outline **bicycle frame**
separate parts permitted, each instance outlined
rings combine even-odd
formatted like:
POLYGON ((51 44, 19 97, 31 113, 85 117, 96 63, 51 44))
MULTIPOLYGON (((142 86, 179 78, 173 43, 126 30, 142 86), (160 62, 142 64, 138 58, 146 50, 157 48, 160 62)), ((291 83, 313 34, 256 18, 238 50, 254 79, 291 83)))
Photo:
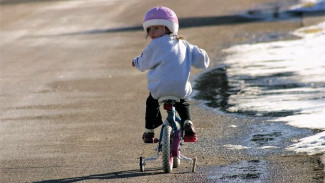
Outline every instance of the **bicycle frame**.
POLYGON ((179 146, 183 136, 183 131, 181 123, 181 119, 177 116, 176 115, 176 111, 174 106, 172 106, 171 109, 167 110, 168 115, 166 120, 161 129, 161 130, 158 147, 159 147, 159 150, 161 150, 161 141, 163 133, 163 131, 166 125, 168 125, 172 127, 173 132, 174 136, 173 141, 173 145, 171 150, 172 152, 172 156, 174 157, 178 157, 179 151, 179 146), (180 133, 180 137, 175 137, 176 135, 179 136, 179 132, 180 133))
POLYGON ((162 100, 164 101, 160 102, 164 104, 164 108, 167 112, 168 115, 167 118, 163 124, 161 128, 161 130, 158 144, 156 148, 156 154, 149 158, 146 158, 140 157, 140 167, 141 171, 144 171, 144 165, 145 167, 147 161, 151 161, 158 160, 159 158, 159 152, 161 152, 162 144, 162 140, 164 128, 167 126, 171 126, 174 136, 171 149, 171 155, 172 157, 176 157, 180 160, 185 160, 190 161, 193 165, 192 171, 195 172, 195 168, 196 158, 192 159, 185 156, 180 153, 180 148, 181 142, 183 139, 183 130, 181 122, 181 119, 176 115, 177 113, 175 108, 174 105, 176 101, 171 99, 169 100, 162 100))

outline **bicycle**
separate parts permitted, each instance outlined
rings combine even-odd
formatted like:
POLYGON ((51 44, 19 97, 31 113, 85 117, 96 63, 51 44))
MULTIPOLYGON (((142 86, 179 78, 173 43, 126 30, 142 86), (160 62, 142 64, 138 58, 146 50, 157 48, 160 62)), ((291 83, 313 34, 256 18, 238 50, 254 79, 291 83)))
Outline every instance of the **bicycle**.
POLYGON ((196 172, 196 165, 197 157, 189 158, 185 156, 180 153, 180 146, 183 139, 183 128, 181 124, 181 119, 177 115, 175 107, 174 108, 175 103, 180 101, 179 97, 169 96, 165 96, 167 97, 162 97, 158 99, 159 103, 164 105, 164 109, 166 110, 168 115, 166 119, 161 128, 161 130, 158 144, 156 148, 156 154, 149 158, 140 157, 140 171, 143 172, 145 171, 145 166, 147 161, 154 161, 159 159, 159 151, 162 155, 162 166, 165 173, 170 173, 173 168, 177 168, 180 164, 180 160, 184 160, 191 161, 192 165, 192 172, 196 172))

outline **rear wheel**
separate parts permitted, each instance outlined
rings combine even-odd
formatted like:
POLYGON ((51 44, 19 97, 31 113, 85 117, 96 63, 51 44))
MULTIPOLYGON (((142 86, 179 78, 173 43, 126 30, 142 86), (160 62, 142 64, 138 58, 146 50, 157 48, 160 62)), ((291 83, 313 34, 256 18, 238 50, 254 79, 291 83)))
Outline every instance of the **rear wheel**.
POLYGON ((173 160, 173 168, 178 168, 180 164, 180 159, 178 157, 174 157, 173 160))
POLYGON ((173 136, 173 138, 178 138, 176 139, 172 139, 171 142, 171 148, 172 148, 171 150, 173 158, 173 168, 178 168, 180 164, 179 151, 180 142, 181 138, 180 132, 178 129, 178 134, 173 136))
POLYGON ((193 160, 192 172, 196 172, 196 168, 197 158, 196 156, 193 160))
POLYGON ((170 137, 172 129, 171 126, 166 125, 163 130, 162 143, 162 161, 163 169, 165 173, 170 173, 172 171, 173 165, 173 157, 171 155, 171 148, 170 137))
POLYGON ((139 163, 140 167, 140 171, 143 172, 145 171, 145 166, 143 160, 144 162, 144 157, 140 157, 140 165, 139 163))

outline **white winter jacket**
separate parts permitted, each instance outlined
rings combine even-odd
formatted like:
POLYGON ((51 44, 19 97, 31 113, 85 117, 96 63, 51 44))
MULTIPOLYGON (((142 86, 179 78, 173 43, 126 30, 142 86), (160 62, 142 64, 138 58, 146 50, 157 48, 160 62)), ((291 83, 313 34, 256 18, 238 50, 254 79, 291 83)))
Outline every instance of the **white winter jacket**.
POLYGON ((210 61, 206 52, 194 45, 189 44, 187 41, 177 39, 168 35, 163 36, 152 40, 150 44, 144 50, 141 55, 133 59, 134 66, 141 71, 149 70, 147 75, 148 83, 148 88, 154 98, 157 99, 164 96, 175 96, 183 99, 188 97, 192 93, 192 88, 189 79, 191 66, 198 68, 207 69, 210 61))

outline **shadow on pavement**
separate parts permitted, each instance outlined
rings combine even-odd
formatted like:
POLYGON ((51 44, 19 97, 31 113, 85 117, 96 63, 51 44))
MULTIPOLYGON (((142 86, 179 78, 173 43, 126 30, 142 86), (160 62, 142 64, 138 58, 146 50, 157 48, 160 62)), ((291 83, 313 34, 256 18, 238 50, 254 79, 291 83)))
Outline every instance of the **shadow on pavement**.
MULTIPOLYGON (((257 16, 258 17, 250 16, 238 15, 218 16, 198 17, 180 18, 179 21, 180 26, 182 29, 187 28, 197 27, 210 26, 214 26, 229 25, 249 23, 266 21, 265 17, 269 17, 274 15, 269 13, 265 14, 257 16)), ((134 25, 136 26, 122 27, 116 28, 98 29, 90 30, 75 32, 59 34, 51 35, 42 35, 45 36, 67 36, 76 35, 91 34, 114 33, 125 32, 142 31, 143 29, 142 25, 134 25)), ((303 16, 299 13, 289 13, 289 16, 287 16, 287 19, 300 17, 303 16)), ((284 19, 275 17, 273 21, 282 20, 284 19)))
POLYGON ((84 176, 80 177, 66 178, 61 179, 47 180, 35 182, 36 183, 71 183, 80 181, 91 180, 108 180, 119 179, 130 178, 141 177, 151 175, 149 176, 155 175, 164 174, 164 172, 160 172, 158 171, 162 169, 148 169, 144 172, 140 172, 139 170, 134 170, 122 171, 114 172, 103 174, 99 174, 84 176))
MULTIPOLYGON (((257 22, 270 22, 288 20, 306 17, 324 16, 325 12, 323 11, 316 12, 310 13, 299 12, 287 11, 280 12, 276 9, 264 12, 259 10, 253 10, 249 11, 245 14, 230 15, 222 16, 195 17, 183 18, 179 19, 180 28, 184 29, 185 28, 199 27, 208 26, 214 26, 229 25, 250 23, 257 22)), ((142 31, 143 29, 142 25, 134 25, 136 26, 123 27, 102 29, 98 29, 90 30, 75 32, 58 34, 50 35, 40 35, 40 37, 55 36, 68 36, 90 34, 117 33, 124 32, 142 31)))
MULTIPOLYGON (((202 27, 202 26, 225 25, 237 24, 254 22, 259 21, 260 21, 260 19, 250 18, 238 15, 229 15, 231 16, 227 16, 205 17, 201 17, 183 18, 179 19, 179 23, 181 28, 202 27)), ((42 35, 42 37, 49 36, 71 36, 75 35, 94 34, 113 33, 128 32, 139 31, 143 31, 143 29, 142 25, 134 25, 136 26, 122 27, 116 28, 98 29, 90 30, 75 32, 59 34, 51 35, 42 35)))

